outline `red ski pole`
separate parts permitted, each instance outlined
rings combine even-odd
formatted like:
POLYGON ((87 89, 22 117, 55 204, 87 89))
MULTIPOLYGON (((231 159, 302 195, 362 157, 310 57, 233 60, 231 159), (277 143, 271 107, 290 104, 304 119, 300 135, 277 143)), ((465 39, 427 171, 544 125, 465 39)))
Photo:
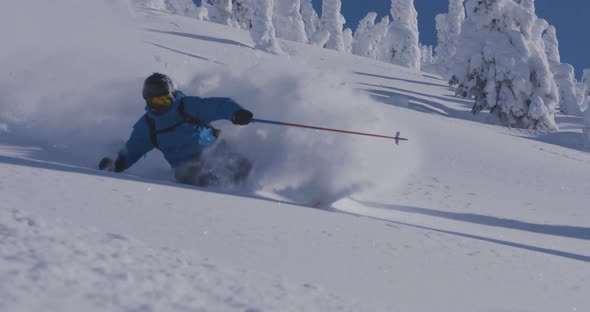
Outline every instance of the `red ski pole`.
POLYGON ((400 132, 397 132, 395 136, 387 136, 383 135, 373 134, 358 132, 328 128, 299 124, 283 122, 261 119, 257 119, 255 118, 251 121, 256 122, 270 124, 295 127, 310 129, 318 130, 335 132, 367 136, 382 138, 395 140, 395 144, 399 144, 399 141, 408 141, 408 139, 400 137, 400 132))

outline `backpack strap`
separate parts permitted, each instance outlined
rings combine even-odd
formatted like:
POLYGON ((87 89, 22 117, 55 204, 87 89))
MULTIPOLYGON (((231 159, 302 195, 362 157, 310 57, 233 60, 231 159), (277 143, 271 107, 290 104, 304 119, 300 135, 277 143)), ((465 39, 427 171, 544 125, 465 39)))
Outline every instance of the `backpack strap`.
POLYGON ((157 140, 157 132, 155 123, 154 119, 153 119, 146 114, 145 115, 145 119, 148 125, 149 130, 150 134, 150 139, 152 144, 155 148, 159 148, 159 146, 157 140))
POLYGON ((183 118, 183 120, 169 127, 164 129, 158 130, 156 128, 155 120, 146 114, 144 116, 149 128, 150 134, 150 139, 152 144, 155 148, 159 148, 157 137, 158 134, 165 133, 173 132, 177 127, 185 123, 189 123, 200 127, 207 128, 211 129, 215 137, 219 137, 221 130, 214 128, 210 124, 202 122, 202 121, 192 116, 185 111, 184 104, 184 98, 182 98, 178 107, 178 111, 183 118))
POLYGON ((212 130, 215 137, 219 137, 221 130, 215 128, 209 124, 205 123, 198 119, 193 117, 185 111, 184 98, 182 98, 179 105, 178 110, 178 111, 184 119, 184 122, 187 122, 204 128, 208 128, 212 130))
POLYGON ((178 111, 184 119, 185 121, 193 124, 198 125, 202 124, 202 123, 199 119, 195 118, 189 114, 185 111, 185 107, 184 98, 182 98, 178 107, 178 111))

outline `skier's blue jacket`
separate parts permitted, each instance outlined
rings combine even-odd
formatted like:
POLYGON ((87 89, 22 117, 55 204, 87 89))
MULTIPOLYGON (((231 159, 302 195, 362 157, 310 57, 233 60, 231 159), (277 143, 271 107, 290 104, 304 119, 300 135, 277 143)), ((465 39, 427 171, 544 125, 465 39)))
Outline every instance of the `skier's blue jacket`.
POLYGON ((234 113, 243 108, 230 98, 217 97, 203 98, 192 96, 185 96, 181 91, 175 91, 174 100, 169 110, 161 115, 154 115, 146 105, 146 114, 137 121, 129 138, 124 147, 119 153, 116 166, 116 171, 123 171, 129 168, 143 156, 155 147, 152 141, 150 129, 146 115, 154 121, 156 132, 165 129, 174 128, 174 130, 157 134, 157 147, 163 154, 165 158, 170 164, 174 168, 185 162, 199 157, 204 148, 214 142, 216 138, 212 133, 212 129, 187 122, 183 123, 184 117, 179 110, 179 106, 182 100, 185 113, 196 119, 200 120, 204 125, 213 121, 223 119, 231 120, 234 113))

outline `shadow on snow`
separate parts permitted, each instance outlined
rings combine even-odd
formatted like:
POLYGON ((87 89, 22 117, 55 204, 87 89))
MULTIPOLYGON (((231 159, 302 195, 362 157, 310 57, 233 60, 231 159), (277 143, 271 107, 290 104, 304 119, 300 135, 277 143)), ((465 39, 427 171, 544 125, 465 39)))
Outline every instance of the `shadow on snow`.
MULTIPOLYGON (((388 86, 364 83, 357 83, 365 86, 384 89, 388 89, 389 90, 371 89, 358 89, 364 92, 374 95, 376 100, 385 104, 392 105, 396 105, 391 101, 396 97, 402 96, 408 98, 410 102, 408 108, 421 112, 425 112, 458 119, 469 120, 476 120, 477 118, 470 112, 472 111, 454 109, 435 101, 426 99, 428 98, 437 99, 443 101, 449 101, 449 99, 418 92, 406 90, 388 86)), ((473 105, 470 101, 454 98, 455 102, 461 105, 469 108, 473 105)))
POLYGON ((195 58, 201 60, 209 62, 211 62, 222 65, 227 65, 224 63, 216 61, 203 57, 193 54, 175 49, 156 43, 149 41, 144 41, 147 43, 154 46, 173 52, 183 55, 195 58))
POLYGON ((492 243, 516 248, 537 252, 584 262, 590 262, 590 256, 578 254, 551 249, 518 243, 475 235, 470 234, 451 231, 416 225, 396 221, 382 220, 389 222, 393 224, 386 224, 389 226, 394 226, 396 224, 408 226, 425 230, 428 230, 446 234, 459 236, 472 239, 479 240, 492 243))
MULTIPOLYGON (((395 77, 386 76, 374 74, 361 72, 354 72, 354 74, 371 77, 378 78, 393 80, 411 83, 426 85, 439 87, 443 87, 448 88, 448 85, 444 83, 434 83, 415 80, 401 78, 395 77)), ((429 78, 434 79, 432 76, 428 76, 424 75, 429 78)))
MULTIPOLYGON (((401 106, 396 102, 396 97, 407 97, 409 101, 407 108, 421 112, 458 119, 484 123, 490 125, 499 125, 495 122, 485 120, 491 115, 485 114, 473 115, 470 110, 473 104, 473 102, 468 100, 462 99, 447 95, 443 96, 437 96, 389 86, 365 83, 357 83, 360 85, 371 87, 371 89, 357 89, 367 93, 377 101, 389 105, 401 106), (464 107, 470 109, 468 110, 460 110, 451 108, 439 102, 427 99, 429 98, 444 101, 452 101, 464 107)), ((523 129, 516 129, 522 134, 511 134, 517 137, 559 146, 570 149, 586 152, 583 135, 577 132, 563 131, 557 132, 539 131, 523 129)), ((567 123, 575 125, 579 130, 582 126, 582 118, 571 116, 558 116, 555 121, 559 124, 567 123)))
MULTIPOLYGON (((587 151, 584 145, 584 137, 582 133, 566 131, 558 132, 530 131, 530 134, 523 133, 522 135, 517 134, 513 134, 514 136, 526 139, 558 146, 583 152, 587 152, 587 151)), ((590 159, 585 161, 579 159, 574 159, 580 161, 586 163, 590 163, 590 159)), ((575 158, 568 157, 569 158, 573 159, 575 158)), ((566 157, 565 155, 560 156, 566 157)))
MULTIPOLYGON (((422 208, 400 206, 360 202, 360 203, 379 208, 383 208, 407 212, 436 216, 461 221, 527 231, 550 235, 556 235, 571 238, 590 239, 590 228, 563 226, 542 225, 526 223, 514 220, 503 219, 473 214, 462 214, 445 212, 422 208)), ((518 243, 476 235, 447 230, 381 218, 362 215, 343 211, 338 211, 341 213, 382 221, 388 226, 397 228, 396 224, 409 227, 472 239, 521 249, 590 263, 590 256, 551 249, 518 243)))
POLYGON ((249 46, 234 40, 218 38, 214 37, 207 36, 181 32, 171 31, 166 31, 146 28, 145 30, 150 32, 159 33, 177 36, 193 39, 201 40, 206 41, 223 44, 233 45, 247 48, 251 49, 253 48, 249 46))
POLYGON ((385 204, 363 201, 358 202, 364 205, 370 207, 424 215, 465 222, 476 224, 524 231, 541 234, 580 239, 586 240, 590 240, 590 228, 562 225, 555 225, 528 223, 520 221, 470 213, 457 213, 437 210, 433 209, 402 206, 385 204))

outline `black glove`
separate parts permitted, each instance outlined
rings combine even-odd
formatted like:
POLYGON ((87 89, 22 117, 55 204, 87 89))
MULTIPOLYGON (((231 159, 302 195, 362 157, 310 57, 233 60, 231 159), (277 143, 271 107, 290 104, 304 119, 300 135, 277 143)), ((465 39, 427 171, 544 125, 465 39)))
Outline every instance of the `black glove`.
POLYGON ((118 172, 116 173, 124 171, 127 167, 124 158, 118 157, 117 158, 113 163, 112 159, 108 157, 104 157, 99 163, 99 169, 103 171, 118 172))
POLYGON ((236 111, 233 116, 231 120, 233 124, 238 125, 245 125, 249 124, 252 120, 253 115, 250 111, 243 109, 239 109, 241 110, 236 111))
POLYGON ((113 171, 114 169, 114 167, 113 160, 107 157, 104 157, 99 163, 99 169, 103 171, 113 171))

